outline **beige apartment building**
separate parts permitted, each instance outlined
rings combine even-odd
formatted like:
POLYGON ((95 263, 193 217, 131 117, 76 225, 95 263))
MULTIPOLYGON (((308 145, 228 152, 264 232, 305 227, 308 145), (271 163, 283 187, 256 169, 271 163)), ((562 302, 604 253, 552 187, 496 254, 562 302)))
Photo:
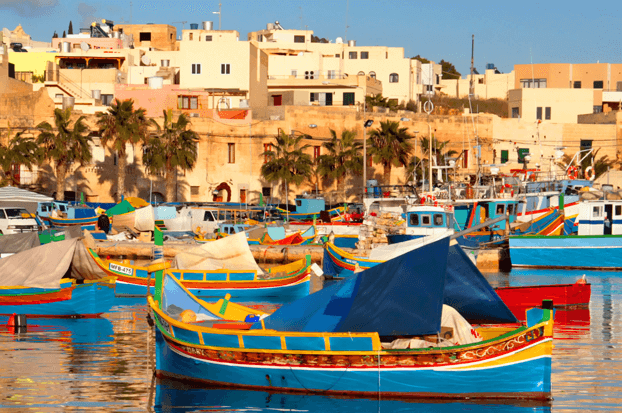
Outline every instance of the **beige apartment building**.
POLYGON ((497 99, 504 100, 508 98, 508 91, 515 88, 515 75, 514 71, 507 73, 501 73, 494 68, 487 68, 484 74, 468 74, 460 79, 441 79, 442 90, 447 96, 455 98, 464 98, 468 97, 472 85, 475 99, 497 99))
POLYGON ((118 24, 114 26, 115 31, 119 31, 129 36, 133 36, 133 46, 136 48, 144 48, 148 50, 156 50, 171 51, 178 50, 177 34, 177 30, 174 26, 163 24, 118 24))

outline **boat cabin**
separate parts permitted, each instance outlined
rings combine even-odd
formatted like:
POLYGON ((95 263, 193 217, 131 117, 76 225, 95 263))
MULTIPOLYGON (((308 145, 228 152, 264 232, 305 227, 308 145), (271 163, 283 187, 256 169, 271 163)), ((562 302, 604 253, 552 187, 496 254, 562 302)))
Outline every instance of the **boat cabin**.
POLYGON ((582 202, 579 206, 579 214, 576 220, 578 227, 578 235, 622 235, 622 200, 598 200, 594 201, 588 201, 582 202))
MULTIPOLYGON (((460 200, 455 203, 454 207, 455 225, 454 230, 460 231, 506 214, 509 215, 509 220, 510 224, 515 222, 517 214, 517 207, 518 201, 515 199, 488 199, 484 200, 460 200)), ((495 224, 496 229, 506 230, 506 221, 501 221, 495 224)))
POLYGON ((318 213, 326 209, 325 199, 322 197, 306 197, 302 196, 295 199, 296 213, 318 213))
POLYGON ((451 211, 442 207, 424 206, 411 206, 405 214, 407 228, 406 233, 410 235, 418 235, 422 236, 435 235, 446 232, 448 229, 452 229, 454 225, 454 216, 451 211))

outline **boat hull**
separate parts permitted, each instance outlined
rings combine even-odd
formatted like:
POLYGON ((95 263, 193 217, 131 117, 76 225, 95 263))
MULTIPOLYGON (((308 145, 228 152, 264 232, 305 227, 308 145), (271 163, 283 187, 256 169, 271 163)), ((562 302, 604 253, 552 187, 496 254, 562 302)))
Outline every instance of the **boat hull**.
POLYGON ((592 269, 622 269, 622 236, 609 235, 605 236, 582 236, 570 235, 568 236, 513 236, 509 238, 510 254, 512 266, 521 267, 546 267, 592 269))
MULTIPOLYGON (((229 352, 229 360, 218 358, 218 351, 180 345, 166 338, 158 330, 156 344, 156 374, 160 377, 169 377, 209 384, 225 384, 232 387, 252 389, 266 389, 287 392, 316 393, 365 397, 378 397, 380 393, 385 397, 412 398, 451 398, 455 399, 472 398, 509 398, 550 399, 551 385, 550 380, 552 339, 544 339, 503 356, 471 368, 429 367, 386 365, 381 361, 380 368, 375 362, 365 366, 356 366, 356 361, 367 357, 373 360, 376 353, 337 356, 344 361, 339 365, 320 365, 306 364, 304 360, 312 360, 314 355, 277 355, 269 365, 245 362, 261 356, 251 351, 241 353, 229 352), (217 354, 213 359, 209 354, 217 354)), ((332 358, 326 355, 325 363, 332 358)), ((321 355, 314 358, 321 361, 321 355)))
MULTIPOLYGON (((585 306, 590 303, 591 289, 591 284, 573 283, 575 284, 542 285, 496 288, 495 291, 516 317, 520 320, 525 320, 525 311, 529 308, 540 306, 544 299, 552 300, 555 307, 574 307, 585 306)), ((557 311, 555 318, 557 323, 557 311)))
POLYGON ((110 283, 89 282, 84 284, 76 285, 55 290, 30 288, 18 290, 4 290, 0 298, 0 315, 23 314, 33 318, 42 317, 96 317, 110 309, 114 302, 114 286, 110 283))

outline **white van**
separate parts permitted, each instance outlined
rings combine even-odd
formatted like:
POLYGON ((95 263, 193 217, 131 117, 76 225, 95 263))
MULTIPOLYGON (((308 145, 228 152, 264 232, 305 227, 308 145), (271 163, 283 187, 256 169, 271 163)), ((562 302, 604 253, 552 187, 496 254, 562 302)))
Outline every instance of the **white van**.
POLYGON ((33 214, 29 213, 25 208, 19 207, 0 207, 0 234, 13 234, 25 232, 33 232, 39 230, 39 225, 33 214))

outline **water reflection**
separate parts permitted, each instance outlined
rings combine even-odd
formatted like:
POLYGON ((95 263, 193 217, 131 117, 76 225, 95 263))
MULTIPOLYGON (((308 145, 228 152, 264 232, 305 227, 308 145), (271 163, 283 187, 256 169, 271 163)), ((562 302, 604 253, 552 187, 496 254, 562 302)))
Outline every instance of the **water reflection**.
POLYGON ((445 402, 430 400, 418 400, 410 401, 339 398, 319 395, 309 395, 289 394, 244 390, 232 390, 221 388, 196 388, 174 380, 165 379, 154 383, 153 412, 159 412, 218 411, 226 412, 282 410, 300 412, 403 412, 432 412, 436 413, 455 412, 507 412, 511 413, 550 412, 552 406, 526 402, 496 402, 492 403, 474 402, 445 402))

